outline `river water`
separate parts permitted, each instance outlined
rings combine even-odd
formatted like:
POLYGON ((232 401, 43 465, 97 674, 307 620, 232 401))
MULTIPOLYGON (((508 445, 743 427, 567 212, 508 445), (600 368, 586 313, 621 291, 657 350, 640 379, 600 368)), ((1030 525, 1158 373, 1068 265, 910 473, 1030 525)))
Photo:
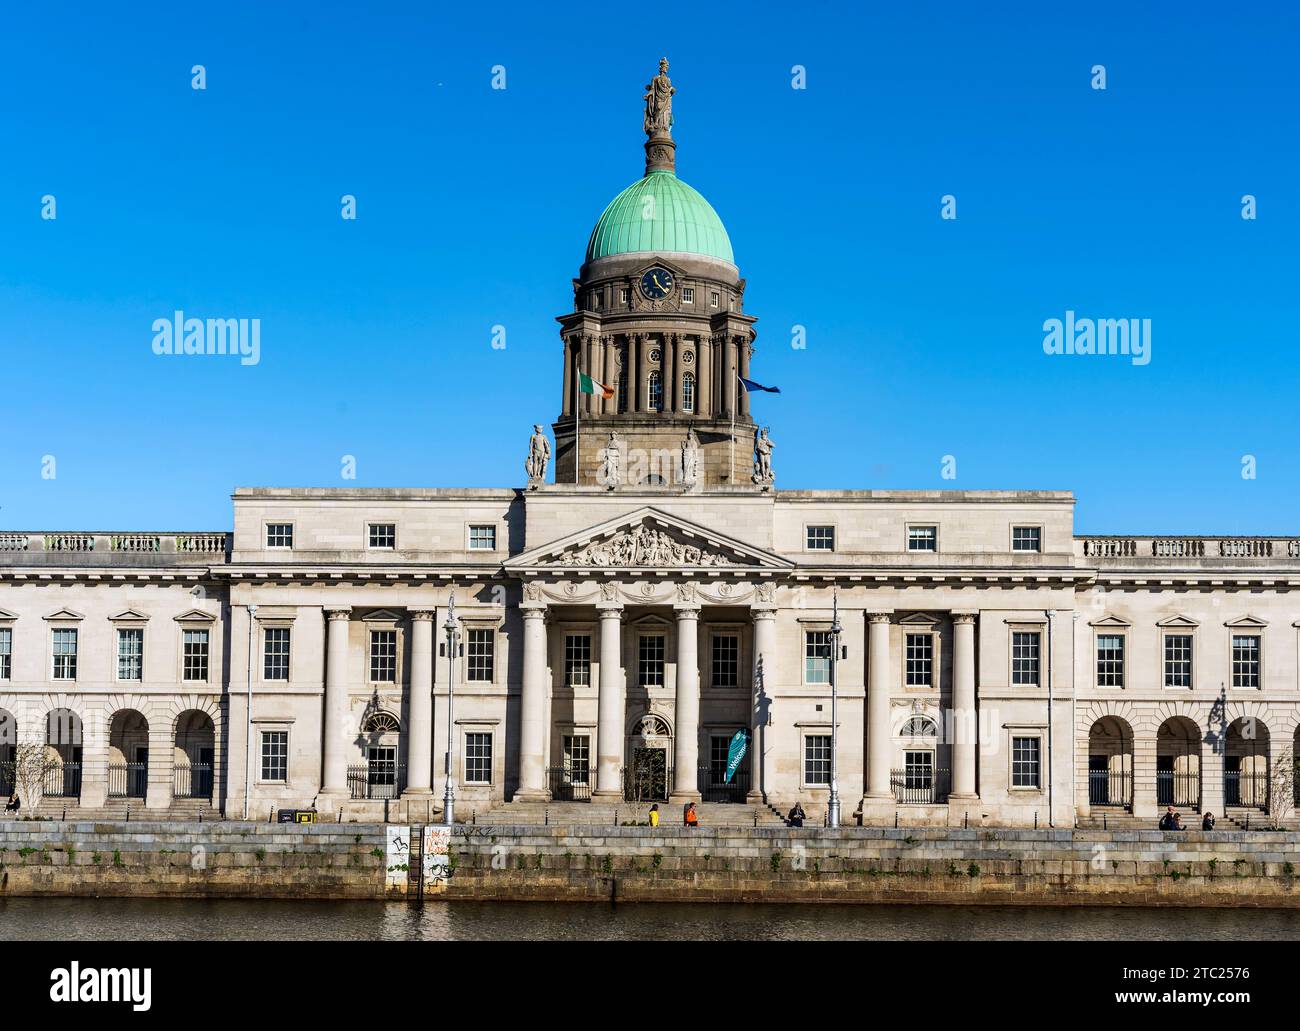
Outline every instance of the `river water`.
POLYGON ((741 941, 750 940, 1191 940, 1217 938, 1232 940, 1300 940, 1300 910, 1230 909, 1147 909, 1131 907, 999 907, 672 903, 609 904, 599 903, 426 902, 423 906, 393 902, 33 898, 0 900, 0 930, 6 940, 552 940, 556 939, 741 941))

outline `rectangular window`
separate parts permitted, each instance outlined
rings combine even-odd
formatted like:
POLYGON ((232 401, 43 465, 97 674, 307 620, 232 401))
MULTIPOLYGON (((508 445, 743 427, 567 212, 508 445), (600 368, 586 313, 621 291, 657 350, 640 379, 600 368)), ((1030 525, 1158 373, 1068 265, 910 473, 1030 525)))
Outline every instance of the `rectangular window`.
POLYGON ((934 780, 934 753, 930 751, 917 751, 909 750, 904 753, 904 787, 916 791, 924 791, 932 788, 934 780))
POLYGON ((586 735, 574 735, 563 737, 564 772, 569 784, 586 785, 590 783, 590 738, 586 735))
POLYGON ((185 630, 182 635, 183 653, 182 679, 187 682, 206 682, 208 678, 209 652, 209 630, 185 630))
POLYGON ((1193 637, 1189 634, 1167 634, 1164 641, 1164 683, 1166 687, 1192 687, 1193 637))
POLYGON ((53 659, 52 680, 75 680, 77 675, 77 638, 78 632, 75 628, 53 629, 53 659))
POLYGON ((117 680, 122 681, 142 681, 143 628, 118 628, 117 633, 117 680))
POLYGON ((726 784, 726 773, 730 757, 730 736, 712 735, 710 739, 710 751, 709 774, 711 786, 726 784))
POLYGON ((738 687, 739 651, 739 637, 734 634, 716 634, 712 640, 712 686, 717 687, 738 687))
POLYGON ((1038 686, 1040 682, 1040 650, 1041 634, 1036 631, 1015 631, 1012 636, 1012 685, 1038 686))
POLYGON ((710 293, 710 301, 711 307, 718 308, 720 301, 720 296, 718 292, 714 291, 710 293))
POLYGON ((469 550, 492 551, 496 549, 496 526, 488 524, 489 525, 470 525, 469 530, 469 550))
POLYGON ((567 634, 565 638, 565 685, 571 687, 590 687, 591 636, 586 634, 567 634))
POLYGON ((1041 788, 1040 753, 1041 740, 1037 737, 1012 737, 1012 787, 1041 788))
POLYGON ((906 685, 912 687, 930 687, 933 683, 933 633, 908 633, 906 637, 906 685))
POLYGON ((1097 656, 1097 685, 1101 687, 1124 687, 1124 636, 1119 634, 1100 634, 1096 638, 1097 656))
POLYGON ((261 781, 287 782, 288 731, 263 731, 261 735, 261 781))
POLYGON ((829 631, 805 631, 805 684, 826 684, 830 683, 831 636, 829 631))
POLYGON ((638 674, 638 685, 644 687, 664 685, 664 669, 665 639, 663 635, 642 635, 639 639, 638 674))
POLYGON ((465 783, 470 784, 492 784, 492 735, 488 733, 467 733, 465 740, 465 783))
POLYGON ((806 550, 813 551, 833 551, 835 547, 835 527, 828 525, 811 525, 806 528, 806 550))
POLYGON ((288 523, 267 523, 266 528, 266 548, 281 548, 288 549, 293 547, 293 525, 288 523))
POLYGON ((1261 684, 1261 636, 1253 634, 1233 634, 1232 639, 1232 687, 1259 688, 1261 684))
POLYGON ((395 549, 396 527, 394 523, 373 523, 368 525, 368 547, 372 549, 387 550, 395 549))
POLYGON ((12 676, 12 628, 0 628, 0 680, 10 680, 12 676))
POLYGON ((630 292, 629 288, 622 288, 619 293, 620 303, 623 304, 628 304, 630 301, 630 292))
POLYGON ((830 785, 830 771, 831 739, 830 735, 810 735, 805 737, 804 750, 804 781, 806 785, 830 785))
POLYGON ((494 677, 494 661, 495 629, 472 629, 467 632, 467 680, 473 682, 491 682, 494 677))
POLYGON ((909 526, 908 531, 907 551, 912 552, 937 552, 937 526, 931 525, 909 526))
POLYGON ((290 647, 290 629, 285 627, 267 627, 264 632, 264 681, 289 681, 290 647))
POLYGON ((1036 526, 1014 526, 1012 532, 1012 552, 1031 552, 1036 553, 1041 551, 1041 528, 1036 526))
POLYGON ((694 289, 689 287, 684 287, 682 291, 682 302, 688 304, 693 304, 694 300, 694 289))
POLYGON ((370 680, 373 682, 396 683, 398 637, 396 629, 370 632, 370 647, 369 664, 370 680))

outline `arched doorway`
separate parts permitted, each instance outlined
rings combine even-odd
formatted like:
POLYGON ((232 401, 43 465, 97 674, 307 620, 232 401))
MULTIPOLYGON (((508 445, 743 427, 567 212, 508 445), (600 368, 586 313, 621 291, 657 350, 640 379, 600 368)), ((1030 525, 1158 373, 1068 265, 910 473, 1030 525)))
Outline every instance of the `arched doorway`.
POLYGON ((1193 808, 1199 811, 1201 795, 1200 768, 1201 732, 1194 720, 1184 716, 1176 716, 1163 721, 1157 732, 1156 777, 1156 798, 1159 807, 1193 808))
POLYGON ((1094 807, 1114 807, 1131 808, 1133 779, 1133 735, 1129 724, 1119 717, 1111 715, 1100 718, 1092 726, 1089 733, 1088 764, 1089 806, 1094 807))
POLYGON ((353 798, 376 799, 392 799, 398 797, 405 785, 405 764, 399 761, 400 734, 400 719, 387 711, 377 710, 367 715, 362 724, 360 745, 366 758, 365 765, 349 768, 350 793, 353 798))
POLYGON ((64 708, 55 708, 47 714, 46 746, 49 761, 45 773, 42 793, 45 797, 62 798, 79 798, 81 793, 82 771, 83 726, 80 718, 74 711, 64 708))
POLYGON ((624 772, 624 796, 626 801, 639 802, 666 801, 672 786, 672 768, 673 746, 671 730, 663 718, 653 714, 647 714, 635 720, 628 738, 626 753, 627 763, 624 772))
POLYGON ((147 719, 135 709, 125 709, 114 712, 109 725, 108 797, 141 799, 145 798, 147 788, 149 731, 147 719))
POLYGON ((186 710, 176 717, 173 758, 174 768, 173 797, 177 799, 201 799, 210 801, 213 794, 215 763, 215 729, 213 721, 207 713, 197 710, 186 710))
POLYGON ((900 762, 891 772, 891 779, 896 801, 900 804, 930 804, 936 802, 946 790, 946 771, 937 769, 937 752, 938 732, 936 722, 928 716, 912 715, 904 722, 899 732, 900 762))
POLYGON ((15 769, 18 725, 15 717, 8 710, 0 709, 0 794, 7 798, 15 791, 15 769))
POLYGON ((1224 807, 1243 807, 1268 811, 1269 789, 1270 736, 1267 726, 1256 717, 1242 717, 1234 721, 1228 729, 1225 745, 1224 766, 1224 807))

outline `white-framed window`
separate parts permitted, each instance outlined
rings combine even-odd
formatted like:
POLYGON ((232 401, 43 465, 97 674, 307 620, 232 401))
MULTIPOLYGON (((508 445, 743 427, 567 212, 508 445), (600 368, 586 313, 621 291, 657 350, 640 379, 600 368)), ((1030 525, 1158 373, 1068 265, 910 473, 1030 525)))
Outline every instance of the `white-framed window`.
POLYGON ((6 627, 0 627, 0 680, 12 680, 12 628, 6 627))
POLYGON ((398 634, 395 629, 371 630, 369 637, 369 678, 371 682, 395 683, 397 678, 398 634))
POLYGON ((929 750, 904 750, 903 789, 922 792, 934 789, 934 752, 929 750))
POLYGON ((368 548, 376 550, 394 550, 396 541, 396 523, 369 523, 368 528, 368 548))
POLYGON ((663 686, 665 665, 665 637, 661 634, 641 634, 638 640, 638 685, 643 687, 663 686))
POLYGON ((682 382, 682 410, 685 412, 694 412, 695 408, 695 377, 693 373, 688 372, 684 374, 682 382))
POLYGON ((288 681, 290 668, 291 629, 287 627, 266 627, 263 632, 264 652, 263 679, 267 681, 288 681))
POLYGON ((120 628, 116 631, 117 657, 117 681, 141 681, 143 668, 143 628, 139 627, 120 628))
POLYGON ((909 525, 907 529, 907 551, 912 552, 937 552, 937 526, 932 524, 919 524, 917 525, 909 525))
POLYGON ((1231 637, 1231 686, 1235 688, 1260 688, 1262 681, 1262 640, 1260 634, 1245 634, 1233 633, 1231 637))
POLYGON ((292 523, 266 523, 266 548, 271 549, 293 549, 294 527, 292 523))
POLYGON ((805 548, 809 551, 835 551, 835 527, 831 525, 809 525, 806 527, 805 548))
POLYGON ((657 370, 650 372, 648 380, 648 398, 651 411, 663 411, 663 393, 661 373, 657 370))
POLYGON ((494 677, 494 660, 496 632, 494 628, 472 628, 467 631, 466 666, 466 677, 469 682, 492 682, 494 677))
POLYGON ((1038 686, 1040 682, 1040 658, 1041 634, 1037 631, 1025 631, 1017 630, 1012 633, 1011 677, 1013 685, 1026 686, 1038 686))
POLYGON ((831 647, 831 633, 826 630, 806 630, 805 635, 805 684, 830 684, 831 647))
POLYGON ((471 524, 468 531, 469 541, 469 550, 478 551, 496 551, 496 527, 492 524, 471 524))
POLYGON ((1193 658, 1194 648, 1193 635, 1186 633, 1167 633, 1164 637, 1164 686, 1169 687, 1193 687, 1193 658))
POLYGON ((286 782, 288 766, 288 730, 263 730, 261 734, 261 749, 260 780, 266 782, 286 782))
POLYGON ((1011 787, 1041 789, 1041 738, 1037 736, 1012 736, 1011 770, 1012 778, 1011 787))
POLYGON ((1096 635, 1096 660, 1097 686, 1122 688, 1124 684, 1125 668, 1125 640, 1123 634, 1106 633, 1096 635))
POLYGON ((568 784, 577 785, 589 785, 591 780, 590 747, 590 736, 583 734, 565 735, 562 740, 563 771, 568 784))
POLYGON ((492 784, 492 734, 488 732, 466 732, 465 739, 464 780, 466 784, 488 785, 492 784))
POLYGON ((210 636, 207 629, 182 630, 182 680, 186 682, 207 682, 209 674, 210 636))
POLYGON ((739 635, 732 633, 717 633, 712 636, 711 660, 712 687, 738 687, 739 663, 739 635))
POLYGON ((76 628, 54 628, 52 632, 52 680, 77 680, 78 633, 76 628))
POLYGON ((591 634, 565 634, 564 674, 566 687, 586 687, 591 685, 591 634))
POLYGON ((905 637, 905 684, 910 687, 930 687, 933 683, 934 637, 933 633, 923 632, 921 633, 907 633, 905 637))
POLYGON ((831 771, 831 736, 827 734, 809 734, 804 737, 803 777, 804 784, 808 786, 829 786, 831 771))
POLYGON ((630 303, 630 288, 625 287, 620 289, 619 294, 619 300, 621 304, 626 304, 630 303))
POLYGON ((1041 553, 1041 526, 1013 526, 1012 531, 1012 552, 1041 553))
POLYGON ((716 291, 710 291, 710 306, 714 308, 719 307, 720 301, 720 294, 716 291))
POLYGON ((683 303, 690 304, 694 304, 694 288, 690 287, 683 287, 682 292, 682 299, 683 303))

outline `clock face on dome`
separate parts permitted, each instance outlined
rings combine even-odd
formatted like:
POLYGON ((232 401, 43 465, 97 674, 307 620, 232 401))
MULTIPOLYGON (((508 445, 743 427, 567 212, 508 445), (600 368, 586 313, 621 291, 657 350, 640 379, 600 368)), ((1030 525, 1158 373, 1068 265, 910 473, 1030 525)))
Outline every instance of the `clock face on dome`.
POLYGON ((640 287, 643 294, 651 300, 659 300, 668 296, 672 291, 675 285, 675 280, 673 274, 664 268, 655 266, 644 272, 640 281, 640 287))

